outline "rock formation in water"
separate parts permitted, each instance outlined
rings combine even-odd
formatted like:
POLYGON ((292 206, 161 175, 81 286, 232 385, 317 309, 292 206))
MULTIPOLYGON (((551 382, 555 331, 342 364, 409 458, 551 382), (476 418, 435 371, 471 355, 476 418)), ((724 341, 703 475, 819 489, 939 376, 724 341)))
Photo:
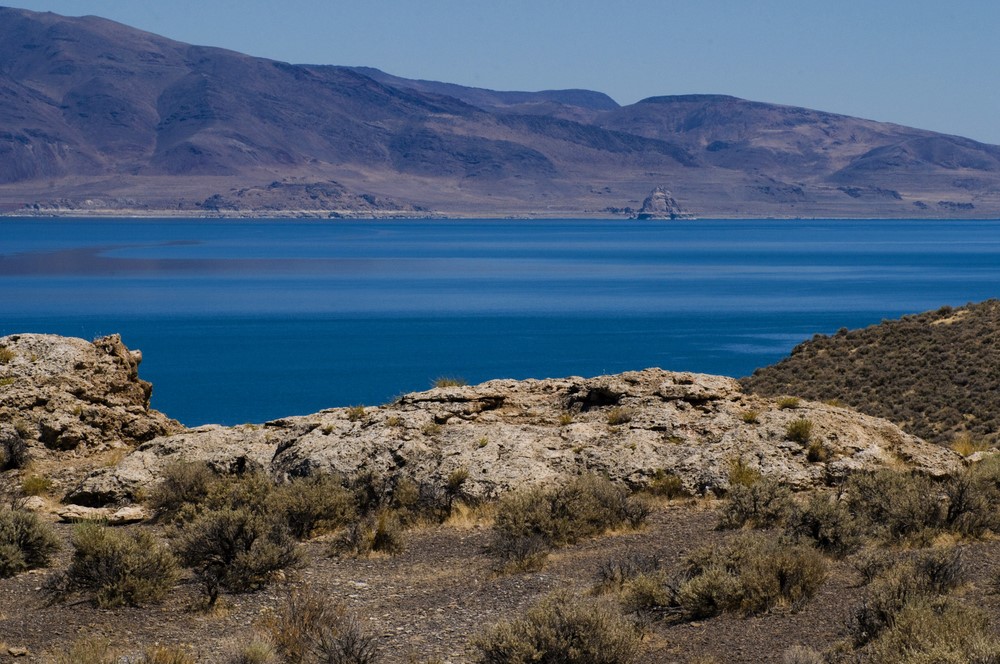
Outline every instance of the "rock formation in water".
POLYGON ((676 200, 669 191, 658 185, 644 201, 640 211, 636 214, 636 218, 641 220, 652 219, 675 219, 691 216, 685 214, 676 200))

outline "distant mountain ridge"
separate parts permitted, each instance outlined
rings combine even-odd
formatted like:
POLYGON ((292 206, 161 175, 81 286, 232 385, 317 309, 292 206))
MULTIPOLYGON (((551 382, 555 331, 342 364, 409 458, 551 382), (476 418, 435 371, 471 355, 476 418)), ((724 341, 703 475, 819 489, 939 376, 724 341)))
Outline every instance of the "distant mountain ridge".
POLYGON ((71 18, 0 7, 0 212, 231 214, 427 214, 501 216, 607 216, 635 214, 654 188, 669 189, 685 212, 702 217, 1000 217, 1000 148, 953 136, 806 109, 748 101, 724 95, 659 96, 623 107, 603 93, 584 90, 506 92, 401 78, 371 68, 288 64, 215 48, 188 45, 96 17, 71 18), (246 191, 267 191, 266 207, 255 206, 263 198, 246 191))

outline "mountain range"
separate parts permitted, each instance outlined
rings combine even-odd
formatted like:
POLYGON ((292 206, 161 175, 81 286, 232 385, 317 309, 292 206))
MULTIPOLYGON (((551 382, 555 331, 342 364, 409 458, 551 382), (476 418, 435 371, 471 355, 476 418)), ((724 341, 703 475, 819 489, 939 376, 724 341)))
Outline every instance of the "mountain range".
POLYGON ((1000 148, 959 137, 825 112, 714 95, 655 96, 623 107, 603 93, 584 90, 504 92, 397 77, 372 68, 289 64, 215 48, 189 45, 92 16, 78 18, 0 7, 0 212, 26 214, 219 214, 274 215, 619 216, 638 215, 644 199, 658 187, 670 192, 684 213, 701 217, 1000 217, 1000 148))

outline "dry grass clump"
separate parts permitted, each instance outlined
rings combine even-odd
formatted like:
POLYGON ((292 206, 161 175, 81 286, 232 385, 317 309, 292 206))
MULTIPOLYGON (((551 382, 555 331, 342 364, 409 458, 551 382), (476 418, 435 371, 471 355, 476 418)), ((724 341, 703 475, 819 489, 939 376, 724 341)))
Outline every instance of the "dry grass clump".
POLYGON ((646 485, 644 490, 651 495, 670 499, 688 495, 683 485, 681 478, 675 473, 661 469, 656 469, 652 478, 646 485))
POLYGON ((64 651, 47 660, 53 664, 121 664, 126 662, 130 664, 196 664, 197 660, 188 652, 178 647, 154 646, 147 649, 140 655, 124 653, 121 648, 113 646, 107 639, 93 637, 80 638, 64 651))
POLYGON ((607 480, 594 475, 584 475, 555 490, 531 489, 512 493, 500 499, 493 528, 492 554, 500 560, 503 567, 511 571, 539 568, 550 548, 567 544, 623 526, 638 527, 648 515, 648 507, 630 495, 627 490, 607 480))
POLYGON ((14 431, 4 429, 0 431, 0 471, 25 468, 30 458, 26 441, 19 434, 14 431))
POLYGON ((11 349, 4 345, 0 345, 0 365, 5 365, 10 363, 16 356, 15 352, 11 349))
POLYGON ((50 526, 33 513, 22 509, 3 507, 0 511, 0 579, 13 576, 24 571, 48 566, 52 556, 60 547, 58 539, 50 526))
POLYGON ((456 376, 443 376, 436 378, 433 382, 433 387, 437 388, 454 387, 460 387, 468 385, 468 382, 463 378, 456 376))
POLYGON ((607 421, 610 426, 617 426, 631 422, 633 418, 632 413, 627 409, 619 407, 612 407, 607 414, 607 421))
POLYGON ((473 645, 476 651, 476 661, 482 664, 527 664, 537 662, 558 662, 566 664, 628 664, 637 660, 641 647, 641 636, 638 629, 630 622, 611 603, 591 598, 581 598, 565 593, 556 593, 545 598, 530 608, 522 617, 502 622, 474 640, 473 645))
POLYGON ((126 605, 138 606, 162 600, 174 585, 178 577, 177 561, 171 551, 145 530, 117 530, 92 523, 84 523, 77 526, 72 536, 73 555, 69 568, 55 580, 52 589, 58 597, 80 592, 89 595, 96 606, 104 608, 126 605))
POLYGON ((809 443, 812 433, 813 425, 812 421, 806 418, 800 418, 789 423, 786 428, 786 439, 805 445, 809 443))

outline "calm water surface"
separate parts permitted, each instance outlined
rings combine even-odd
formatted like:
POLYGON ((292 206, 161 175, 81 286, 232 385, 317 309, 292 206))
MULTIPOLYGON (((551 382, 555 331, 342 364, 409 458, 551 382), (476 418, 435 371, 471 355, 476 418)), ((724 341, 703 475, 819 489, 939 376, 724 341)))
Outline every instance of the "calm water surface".
POLYGON ((88 338, 119 331, 127 345, 145 351, 141 375, 155 384, 153 405, 187 424, 258 421, 340 405, 382 403, 405 391, 425 389, 436 376, 458 375, 470 380, 601 374, 651 366, 740 376, 775 361, 812 334, 871 324, 907 313, 1000 296, 1000 221, 727 221, 637 222, 615 221, 401 221, 35 220, 0 220, 0 333, 49 332, 88 338))

